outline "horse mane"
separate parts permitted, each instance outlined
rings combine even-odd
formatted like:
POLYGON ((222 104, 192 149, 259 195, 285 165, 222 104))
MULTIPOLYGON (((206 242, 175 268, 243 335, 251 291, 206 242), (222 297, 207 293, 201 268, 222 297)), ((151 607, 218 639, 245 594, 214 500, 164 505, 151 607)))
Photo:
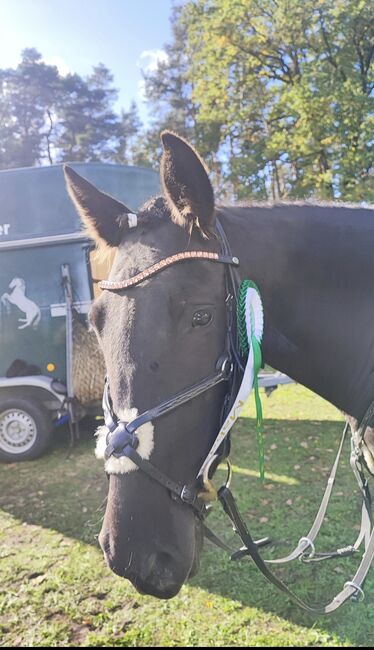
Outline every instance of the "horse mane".
POLYGON ((155 197, 151 197, 140 209, 138 213, 138 223, 143 226, 156 226, 160 223, 169 220, 171 217, 170 211, 166 199, 162 196, 157 196, 155 197))
POLYGON ((219 208, 228 208, 232 207, 237 208, 249 208, 254 207, 259 208, 263 207, 267 208, 280 207, 324 207, 354 209, 363 209, 374 210, 374 204, 363 202, 359 203, 336 200, 331 201, 323 200, 317 200, 312 198, 310 199, 288 200, 259 200, 239 201, 232 205, 220 205, 219 208))
MULTIPOLYGON (((335 201, 318 201, 314 199, 304 199, 302 200, 261 200, 241 201, 233 205, 227 204, 217 204, 216 208, 218 212, 240 209, 263 208, 269 209, 274 208, 293 208, 297 207, 320 208, 330 208, 357 209, 374 210, 374 204, 364 203, 357 203, 334 200, 335 201)), ((137 214, 138 218, 138 224, 148 229, 155 228, 171 219, 170 209, 164 196, 154 196, 149 199, 142 205, 137 214)), ((95 252, 96 258, 101 265, 107 262, 110 266, 110 262, 113 258, 113 249, 106 245, 99 243, 95 252)))

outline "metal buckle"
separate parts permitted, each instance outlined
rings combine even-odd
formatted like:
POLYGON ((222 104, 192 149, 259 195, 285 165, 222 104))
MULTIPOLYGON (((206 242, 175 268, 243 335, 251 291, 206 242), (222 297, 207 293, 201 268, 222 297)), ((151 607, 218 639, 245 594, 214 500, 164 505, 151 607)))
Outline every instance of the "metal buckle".
POLYGON ((180 497, 182 501, 188 504, 193 504, 196 499, 196 494, 194 489, 187 485, 184 485, 181 492, 180 497))
POLYGON ((362 446, 363 442, 363 438, 362 440, 356 441, 353 434, 351 438, 351 461, 360 463, 363 456, 362 446))
POLYGON ((232 480, 233 472, 232 466, 230 460, 228 459, 226 459, 227 471, 226 481, 224 487, 228 489, 230 488, 232 480))
POLYGON ((363 601, 365 597, 364 591, 363 591, 361 587, 352 581, 348 581, 344 584, 344 588, 348 587, 349 586, 353 587, 356 591, 351 597, 351 600, 358 603, 363 601))
POLYGON ((224 379, 228 379, 229 378, 231 374, 233 369, 233 365, 232 360, 230 355, 226 353, 222 354, 217 361, 216 366, 216 370, 219 371, 224 379))
POLYGON ((315 547, 312 541, 307 537, 301 537, 299 541, 299 546, 302 542, 306 542, 307 544, 306 548, 304 549, 299 557, 299 560, 303 562, 307 562, 313 558, 315 554, 315 547), (306 556, 305 557, 305 553, 308 548, 309 546, 311 549, 310 553, 306 556))

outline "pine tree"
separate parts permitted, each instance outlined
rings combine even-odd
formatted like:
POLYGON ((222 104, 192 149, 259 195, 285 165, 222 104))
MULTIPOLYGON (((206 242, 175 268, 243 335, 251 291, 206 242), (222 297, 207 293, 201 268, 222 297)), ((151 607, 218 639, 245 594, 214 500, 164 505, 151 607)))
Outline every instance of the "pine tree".
POLYGON ((55 128, 54 103, 60 89, 58 69, 54 66, 45 64, 37 50, 31 48, 23 51, 21 63, 14 69, 0 70, 0 168, 29 166, 42 163, 50 155, 50 141, 55 128))
POLYGON ((112 161, 115 157, 120 128, 120 120, 113 107, 117 97, 117 92, 112 86, 113 76, 103 64, 93 67, 93 73, 84 79, 77 74, 70 74, 62 80, 62 92, 57 111, 60 125, 60 130, 56 143, 59 160, 94 161, 112 161))

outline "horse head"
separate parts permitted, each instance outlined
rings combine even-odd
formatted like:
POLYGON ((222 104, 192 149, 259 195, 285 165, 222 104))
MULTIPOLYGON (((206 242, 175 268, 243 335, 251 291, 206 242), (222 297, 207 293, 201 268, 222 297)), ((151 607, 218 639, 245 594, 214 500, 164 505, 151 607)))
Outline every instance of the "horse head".
MULTIPOLYGON (((225 264, 211 264, 221 253, 219 240, 216 235, 216 213, 212 187, 202 160, 188 143, 168 131, 162 134, 163 154, 161 165, 161 181, 165 196, 151 199, 134 216, 128 207, 97 189, 69 168, 65 169, 68 191, 90 234, 100 246, 117 249, 107 287, 92 305, 90 317, 104 355, 110 389, 107 402, 116 424, 134 422, 138 416, 161 404, 187 387, 198 385, 217 371, 227 338, 225 264), (171 258, 170 264, 160 268, 158 262, 171 258), (189 258, 188 251, 198 253, 189 258)), ((156 480, 125 455, 111 454, 105 463, 109 479, 108 501, 99 540, 109 566, 117 574, 129 579, 140 592, 166 598, 174 597, 189 576, 197 571, 202 543, 201 521, 196 509, 189 507, 161 481, 156 480)), ((219 429, 222 404, 226 391, 225 382, 213 381, 209 390, 196 391, 192 399, 140 424, 136 431, 138 461, 146 461, 177 485, 193 485, 219 429)), ((108 428, 99 431, 98 454, 102 454, 107 444, 108 428)))
POLYGON ((14 290, 18 288, 19 289, 23 292, 25 291, 25 282, 22 278, 14 277, 10 283, 9 285, 9 289, 13 291, 14 290))

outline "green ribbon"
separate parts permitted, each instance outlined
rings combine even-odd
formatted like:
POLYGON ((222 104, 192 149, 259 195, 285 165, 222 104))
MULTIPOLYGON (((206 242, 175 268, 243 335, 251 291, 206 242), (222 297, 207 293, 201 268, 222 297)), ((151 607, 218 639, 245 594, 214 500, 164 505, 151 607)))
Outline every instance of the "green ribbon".
POLYGON ((264 481, 265 475, 265 463, 264 440, 263 417, 262 405, 259 392, 258 379, 258 374, 262 365, 262 354, 260 345, 256 337, 252 334, 251 340, 254 358, 254 382, 253 384, 256 410, 256 426, 259 464, 260 479, 264 481))
POLYGON ((257 286, 251 280, 244 280, 240 286, 237 307, 237 324, 240 347, 244 355, 248 357, 249 351, 249 340, 250 340, 253 352, 254 362, 254 379, 253 384, 256 412, 256 425, 257 441, 259 461, 259 469, 260 479, 264 481, 265 475, 265 464, 263 418, 262 406, 259 392, 258 379, 258 374, 262 366, 262 356, 260 343, 256 337, 254 331, 255 320, 252 305, 250 314, 251 330, 250 334, 247 330, 247 326, 245 314, 245 307, 247 290, 251 288, 255 289, 260 296, 257 286))

